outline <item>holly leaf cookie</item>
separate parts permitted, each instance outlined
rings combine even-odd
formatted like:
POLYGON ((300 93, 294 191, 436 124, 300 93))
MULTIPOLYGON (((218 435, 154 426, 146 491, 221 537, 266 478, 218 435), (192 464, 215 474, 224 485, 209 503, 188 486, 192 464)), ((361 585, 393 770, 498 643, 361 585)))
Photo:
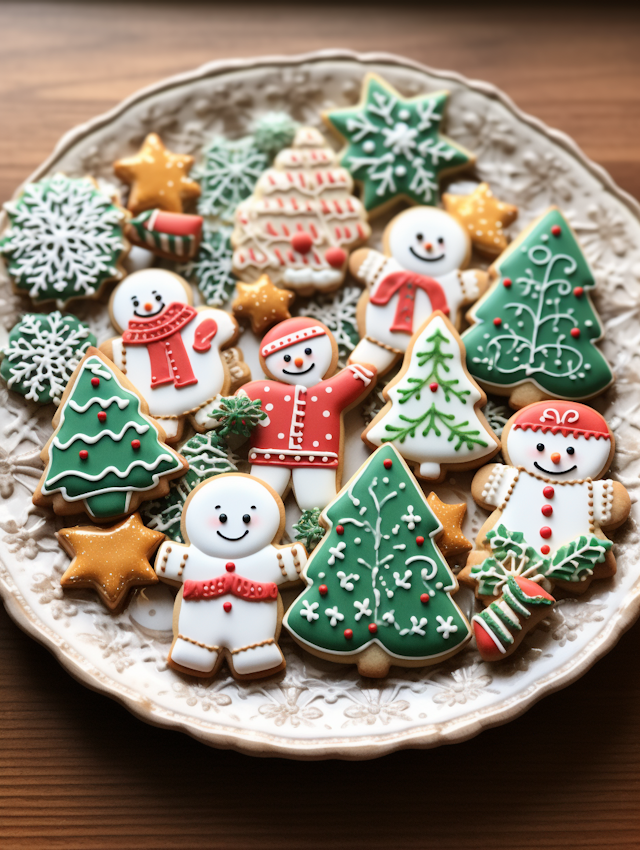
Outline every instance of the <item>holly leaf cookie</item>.
POLYGON ((439 181, 445 175, 472 165, 475 159, 473 154, 440 133, 449 93, 442 91, 405 99, 387 82, 375 74, 367 74, 364 80, 361 102, 355 106, 323 113, 324 120, 346 143, 340 162, 362 186, 362 199, 367 212, 376 215, 402 199, 421 205, 437 205, 439 198, 439 181))

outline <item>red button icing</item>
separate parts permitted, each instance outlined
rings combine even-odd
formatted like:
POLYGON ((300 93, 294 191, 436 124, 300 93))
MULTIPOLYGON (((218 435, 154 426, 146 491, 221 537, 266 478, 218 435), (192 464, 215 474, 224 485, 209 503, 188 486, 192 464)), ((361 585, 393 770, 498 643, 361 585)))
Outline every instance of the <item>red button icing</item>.
POLYGON ((107 415, 105 411, 99 411, 97 415, 98 420, 102 423, 106 421, 107 417, 107 415))
POLYGON ((223 604, 223 608, 226 613, 229 613, 232 609, 232 603, 227 601, 223 604))
POLYGON ((545 526, 540 529, 540 536, 546 539, 550 538, 552 534, 552 531, 550 527, 545 526))
POLYGON ((351 640, 353 637, 353 631, 350 629, 345 629, 344 632, 344 636, 347 640, 351 640))
POLYGON ((561 235, 562 231, 561 227, 558 225, 553 225, 551 228, 551 232, 554 236, 558 237, 561 235))
POLYGON ((422 546, 424 543, 424 537, 422 536, 417 536, 416 539, 416 543, 418 546, 422 546))
POLYGON ((428 603, 430 599, 429 594, 427 593, 422 593, 420 597, 420 601, 424 604, 428 603))
POLYGON ((236 567, 234 562, 228 562, 225 564, 225 568, 227 572, 234 572, 236 567))
POLYGON ((376 624, 375 623, 371 623, 370 625, 369 623, 368 629, 371 634, 373 634, 377 633, 378 628, 376 624))
POLYGON ((549 554, 550 550, 550 546, 546 544, 545 544, 540 547, 540 550, 541 554, 545 555, 549 554))
POLYGON ((339 535, 343 535, 344 533, 344 527, 341 525, 337 525, 336 528, 336 533, 339 535))
POLYGON ((100 384, 100 379, 97 377, 92 377, 91 380, 91 385, 95 388, 97 388, 100 384))
POLYGON ((542 506, 541 511, 544 516, 547 517, 551 516, 553 513, 553 508, 550 504, 546 504, 542 506))
POLYGON ((386 459, 383 461, 383 465, 385 469, 389 469, 392 467, 392 463, 393 463, 391 459, 386 459))
POLYGON ((85 460, 88 459, 89 454, 87 450, 80 450, 79 452, 79 456, 81 460, 85 460))
POLYGON ((318 590, 321 596, 325 596, 328 592, 328 587, 323 584, 319 586, 318 590))
POLYGON ((134 450, 136 450, 140 448, 141 444, 139 439, 135 439, 131 441, 131 445, 134 450))
POLYGON ((555 493, 554 487, 549 485, 550 486, 545 486, 543 490, 543 494, 546 499, 550 499, 554 497, 555 493))
POLYGON ((433 392, 435 393, 438 389, 438 384, 437 382, 433 382, 429 384, 429 389, 433 392))
POLYGON ((313 245, 313 241, 310 235, 303 232, 292 235, 291 242, 292 248, 297 252, 303 254, 307 254, 311 249, 313 245))
POLYGON ((334 268, 340 268, 345 262, 347 258, 347 254, 342 248, 336 247, 330 247, 325 253, 325 259, 330 266, 334 268))

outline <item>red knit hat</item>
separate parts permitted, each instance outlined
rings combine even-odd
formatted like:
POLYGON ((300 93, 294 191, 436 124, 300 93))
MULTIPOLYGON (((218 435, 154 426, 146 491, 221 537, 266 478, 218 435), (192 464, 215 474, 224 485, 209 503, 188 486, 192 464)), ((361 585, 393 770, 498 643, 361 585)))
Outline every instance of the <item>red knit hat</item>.
POLYGON ((512 427, 526 430, 530 428, 535 432, 539 430, 543 433, 550 432, 554 434, 560 432, 566 437, 571 433, 574 437, 583 436, 587 439, 591 437, 610 439, 610 432, 606 421, 595 409, 583 404, 556 400, 538 402, 527 406, 514 416, 512 427))
POLYGON ((266 357, 275 352, 302 341, 328 334, 328 328, 318 320, 305 317, 297 317, 282 321, 269 330, 262 340, 260 352, 262 357, 266 357))

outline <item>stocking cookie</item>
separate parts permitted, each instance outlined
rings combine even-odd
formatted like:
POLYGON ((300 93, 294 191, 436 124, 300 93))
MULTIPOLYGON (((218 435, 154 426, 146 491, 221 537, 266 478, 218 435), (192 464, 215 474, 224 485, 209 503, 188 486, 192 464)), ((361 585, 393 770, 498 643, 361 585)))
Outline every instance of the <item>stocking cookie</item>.
POLYGON ((298 580, 306 561, 306 551, 301 544, 279 545, 285 524, 284 506, 278 495, 266 484, 248 475, 233 473, 217 476, 195 487, 185 504, 182 519, 182 535, 186 544, 167 542, 159 549, 155 569, 161 580, 183 586, 176 599, 174 615, 174 638, 169 657, 169 664, 179 671, 198 676, 214 676, 225 658, 235 678, 248 679, 270 675, 285 668, 285 661, 277 642, 281 626, 283 608, 278 588, 298 580))
POLYGON ((40 455, 46 467, 33 496, 34 505, 51 506, 56 514, 67 515, 85 512, 91 517, 104 522, 135 511, 143 500, 160 497, 168 492, 168 481, 182 475, 188 468, 188 462, 164 443, 164 431, 148 415, 148 408, 131 383, 110 361, 95 348, 89 348, 68 384, 53 420, 54 432, 40 455))
POLYGON ((221 355, 221 350, 233 344, 238 334, 238 325, 234 318, 222 310, 211 308, 193 308, 190 288, 183 279, 168 271, 154 268, 140 271, 128 276, 114 291, 110 303, 112 323, 123 335, 103 343, 100 348, 126 375, 146 401, 151 415, 162 423, 168 442, 175 442, 180 438, 185 418, 189 418, 196 430, 204 431, 216 425, 209 415, 218 396, 229 394, 231 378, 227 362, 221 355))
POLYGON ((459 585, 434 541, 443 529, 402 458, 391 445, 378 449, 322 513, 320 521, 328 532, 312 554, 303 575, 308 586, 285 614, 284 624, 298 643, 315 655, 341 663, 356 664, 361 675, 379 677, 386 675, 391 665, 413 667, 439 663, 459 651, 470 638, 470 625, 451 596, 459 585))
POLYGON ((471 240, 467 231, 457 219, 440 209, 429 207, 415 207, 398 214, 386 227, 383 237, 383 254, 371 249, 359 249, 350 258, 350 268, 354 276, 368 286, 358 305, 358 325, 362 339, 350 356, 350 362, 368 362, 376 365, 380 374, 384 374, 404 355, 412 336, 436 309, 442 311, 457 328, 460 324, 462 307, 478 298, 489 282, 484 271, 466 269, 471 256, 471 240))
POLYGON ((479 650, 488 661, 510 655, 525 634, 554 602, 550 593, 556 585, 572 593, 583 593, 594 579, 611 577, 616 572, 616 562, 604 530, 614 530, 626 520, 630 510, 630 497, 620 482, 602 478, 613 458, 616 443, 604 417, 586 405, 563 401, 548 401, 531 404, 512 416, 502 432, 502 453, 506 464, 492 464, 477 472, 472 484, 472 495, 480 506, 493 512, 479 532, 475 548, 458 578, 471 586, 488 607, 473 619, 479 650))
POLYGON ((157 256, 176 262, 184 262, 193 259, 197 254, 202 234, 203 220, 200 216, 165 212, 160 208, 144 211, 129 222, 126 227, 126 236, 132 244, 150 251, 157 256))
POLYGON ((251 474, 267 482, 283 497, 292 483, 294 494, 301 511, 324 506, 333 498, 340 487, 343 449, 343 415, 375 387, 376 371, 363 364, 354 364, 334 374, 338 356, 337 344, 329 329, 322 323, 314 319, 300 317, 281 322, 264 335, 260 350, 260 362, 267 379, 252 381, 238 391, 253 400, 260 400, 267 418, 256 427, 251 434, 248 458, 252 465, 251 474))
POLYGON ((500 444, 480 409, 486 402, 486 396, 465 368, 465 352, 459 336, 452 325, 441 312, 436 311, 413 337, 398 375, 384 387, 383 395, 387 403, 362 434, 362 439, 373 448, 389 442, 412 464, 418 476, 435 482, 443 480, 449 470, 459 470, 477 467, 499 452, 500 444))
POLYGON ((603 329, 591 300, 595 282, 593 274, 571 228, 558 209, 551 208, 520 234, 489 270, 494 284, 467 315, 472 326, 463 335, 469 371, 487 391, 509 396, 510 406, 518 408, 543 398, 559 397, 574 400, 585 400, 603 392, 613 381, 612 369, 594 344, 603 337, 603 329))

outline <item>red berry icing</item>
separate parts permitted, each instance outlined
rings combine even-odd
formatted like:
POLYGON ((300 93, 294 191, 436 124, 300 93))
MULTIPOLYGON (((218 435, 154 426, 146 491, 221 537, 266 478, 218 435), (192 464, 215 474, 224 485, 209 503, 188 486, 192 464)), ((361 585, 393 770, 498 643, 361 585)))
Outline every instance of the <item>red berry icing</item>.
POLYGON ((370 623, 368 627, 369 633, 373 634, 377 633, 378 629, 377 625, 374 623, 370 623))
POLYGON ((92 377, 91 380, 91 385, 95 388, 97 388, 100 384, 100 379, 97 377, 92 377))
POLYGON ((545 498, 549 499, 554 497, 555 493, 554 487, 549 485, 544 487, 543 491, 542 491, 545 498))
POLYGON ((582 286, 578 286, 574 288, 573 292, 574 296, 579 297, 577 298, 582 297, 583 293, 584 295, 584 290, 582 286))
POLYGON ((581 333, 579 328, 572 328, 570 332, 570 335, 574 338, 579 338, 581 333))
POLYGON ((140 448, 141 444, 139 439, 135 439, 131 441, 131 445, 134 450, 136 450, 140 448))
POLYGON ((493 321, 493 324, 497 327, 501 326, 502 322, 502 319, 499 317, 495 317, 493 321))
POLYGON ((291 241, 292 248, 297 252, 303 254, 307 254, 311 249, 313 245, 313 241, 310 235, 300 231, 292 236, 291 241))
POLYGON ((107 417, 107 415, 105 411, 99 411, 97 415, 98 420, 102 423, 106 421, 107 417))
POLYGON ((550 527, 545 526, 540 528, 540 536, 546 539, 550 538, 552 534, 552 531, 550 527))
POLYGON ((324 584, 323 584, 319 586, 318 590, 321 596, 323 596, 327 595, 328 591, 328 587, 324 584))
POLYGON ((424 537, 422 536, 417 536, 416 539, 416 543, 418 546, 422 546, 424 543, 424 537))
POLYGON ((342 248, 336 247, 330 247, 325 253, 325 259, 330 266, 334 268, 341 268, 347 259, 347 254, 342 248))
POLYGON ((512 280, 509 278, 505 278, 503 281, 503 286, 508 289, 512 286, 512 280))
POLYGON ((89 456, 89 454, 87 450, 80 450, 79 452, 79 456, 81 460, 87 460, 89 456))
POLYGON ((230 561, 225 564, 225 568, 227 572, 234 572, 235 570, 235 563, 230 561))
POLYGON ((352 629, 345 629, 344 632, 344 636, 347 640, 351 640, 353 637, 353 633, 352 629))
POLYGON ((389 469, 392 467, 393 461, 390 459, 386 459, 383 461, 383 465, 385 469, 389 469))
POLYGON ((544 516, 547 517, 551 516, 553 513, 553 508, 550 504, 546 504, 542 506, 541 511, 544 516))
POLYGON ((434 393, 438 390, 438 386, 439 386, 437 382, 433 382, 429 384, 429 389, 434 393))
POLYGON ((560 236, 562 232, 562 228, 558 225, 553 225, 551 228, 551 232, 555 237, 559 237, 560 236))
POLYGON ((424 604, 428 603, 430 599, 430 597, 428 593, 422 593, 420 597, 420 601, 424 604))
POLYGON ((344 533, 344 527, 341 525, 337 525, 335 530, 338 535, 343 535, 344 533))
POLYGON ((232 609, 232 603, 228 601, 224 602, 223 606, 224 612, 229 613, 232 609))
POLYGON ((546 544, 545 544, 540 547, 540 550, 541 554, 545 555, 549 554, 550 550, 550 546, 546 544))

